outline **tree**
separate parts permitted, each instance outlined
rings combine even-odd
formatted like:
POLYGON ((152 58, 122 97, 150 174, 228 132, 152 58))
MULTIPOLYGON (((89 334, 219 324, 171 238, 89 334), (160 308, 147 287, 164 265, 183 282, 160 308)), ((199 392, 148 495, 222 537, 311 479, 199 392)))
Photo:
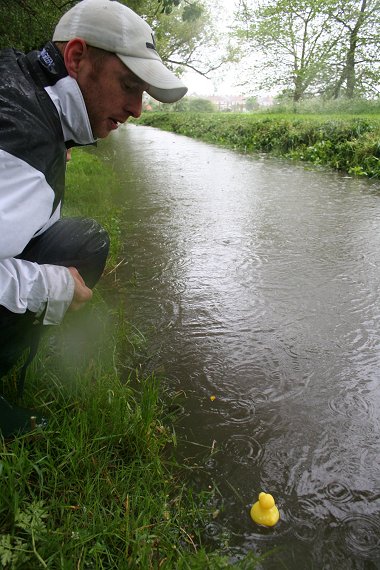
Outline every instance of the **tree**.
MULTIPOLYGON (((148 0, 145 7, 143 14, 146 19, 155 30, 156 41, 160 55, 166 63, 182 70, 187 67, 191 68, 197 65, 196 56, 199 46, 212 41, 212 31, 210 28, 210 17, 203 5, 197 2, 185 3, 177 6, 173 6, 169 14, 161 11, 156 11, 156 3, 148 0)), ((141 6, 142 2, 139 2, 139 9, 141 14, 141 6)))
POLYGON ((245 108, 246 106, 247 111, 251 111, 255 110, 259 108, 259 104, 258 100, 256 96, 252 96, 248 97, 245 103, 245 108))
POLYGON ((189 98, 188 103, 188 110, 191 112, 197 113, 202 112, 209 112, 207 113, 213 112, 217 109, 216 108, 212 101, 208 100, 209 99, 197 98, 189 98))
MULTIPOLYGON (((55 24, 62 14, 64 10, 52 0, 1 0, 0 5, 0 48, 11 46, 24 51, 29 51, 43 45, 51 37, 55 24)), ((65 6, 67 10, 68 5, 66 1, 65 6)), ((76 2, 71 2, 72 6, 76 2)))
POLYGON ((280 86, 286 90, 291 90, 293 101, 297 102, 307 95, 323 95, 335 98, 343 94, 350 98, 374 88, 379 82, 377 49, 379 38, 380 0, 288 0, 268 0, 262 3, 256 8, 252 8, 253 0, 240 0, 238 37, 263 54, 262 71, 267 72, 262 83, 268 87, 280 86))
POLYGON ((331 86, 332 95, 335 99, 342 94, 351 99, 357 95, 364 95, 371 91, 377 92, 377 86, 379 82, 379 56, 377 55, 379 42, 380 0, 341 0, 337 2, 333 2, 330 10, 331 16, 341 30, 341 41, 339 45, 340 51, 336 59, 337 63, 336 67, 337 73, 331 86))
POLYGON ((142 8, 142 4, 155 6, 158 2, 150 0, 144 0, 143 2, 139 1, 139 13, 144 15, 148 21, 156 31, 156 39, 159 52, 164 61, 181 72, 186 69, 195 71, 201 75, 206 77, 225 63, 231 60, 233 56, 228 46, 220 50, 220 41, 210 12, 207 8, 205 1, 192 0, 183 0, 177 5, 172 6, 169 15, 162 11, 158 13, 155 9, 151 10, 142 8))
POLYGON ((267 87, 281 87, 287 89, 291 87, 292 97, 295 102, 299 101, 313 84, 329 56, 332 44, 332 40, 330 35, 331 27, 328 14, 323 11, 328 0, 311 0, 307 3, 303 0, 276 0, 262 4, 256 9, 250 9, 248 2, 241 2, 239 16, 244 25, 243 29, 238 30, 238 36, 261 52, 262 71, 267 72, 263 83, 267 87))

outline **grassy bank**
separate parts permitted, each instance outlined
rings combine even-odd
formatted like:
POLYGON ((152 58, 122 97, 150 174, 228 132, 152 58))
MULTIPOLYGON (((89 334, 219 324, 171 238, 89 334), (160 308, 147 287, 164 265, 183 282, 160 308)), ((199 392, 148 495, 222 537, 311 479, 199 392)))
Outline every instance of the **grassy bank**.
POLYGON ((380 117, 376 115, 367 116, 335 115, 263 114, 204 113, 195 114, 160 112, 145 112, 139 120, 139 124, 148 125, 244 152, 264 152, 294 160, 304 161, 333 168, 354 175, 380 178, 380 117))
MULTIPOLYGON (((118 307, 110 308, 105 301, 102 286, 87 309, 66 316, 66 323, 45 336, 41 353, 29 370, 23 405, 37 408, 49 419, 48 428, 7 442, 0 440, 0 567, 8 569, 143 569, 157 568, 181 569, 228 568, 228 558, 203 549, 201 536, 214 508, 212 491, 195 495, 187 484, 184 469, 173 461, 171 451, 176 444, 175 419, 163 383, 153 375, 146 376, 140 372, 144 346, 144 337, 123 321, 123 311, 118 307)), ((100 220, 112 235, 113 247, 103 287, 109 287, 119 259, 122 213, 113 206, 111 188, 117 188, 117 181, 98 159, 77 149, 68 168, 68 184, 65 215, 90 215, 100 220)), ((15 396, 15 378, 12 374, 3 384, 3 394, 13 402, 15 396)), ((252 561, 246 559, 239 568, 252 568, 252 561)))

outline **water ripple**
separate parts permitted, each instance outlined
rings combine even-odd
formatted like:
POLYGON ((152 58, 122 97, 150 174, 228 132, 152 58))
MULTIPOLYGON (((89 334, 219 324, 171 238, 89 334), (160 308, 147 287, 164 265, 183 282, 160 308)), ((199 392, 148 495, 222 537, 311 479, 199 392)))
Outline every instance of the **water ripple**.
POLYGON ((245 435, 234 434, 223 444, 223 450, 233 461, 243 465, 247 465, 254 463, 258 466, 263 454, 263 446, 253 437, 245 435))
POLYGON ((339 503, 345 503, 352 500, 353 496, 351 490, 347 486, 342 483, 338 482, 332 482, 327 485, 326 490, 326 495, 333 501, 339 503))
POLYGON ((376 559, 380 564, 380 521, 378 517, 361 514, 356 515, 349 515, 340 522, 340 532, 348 550, 354 554, 358 555, 362 558, 369 558, 372 560, 376 559))
POLYGON ((255 413, 255 407, 252 401, 248 400, 228 400, 228 406, 223 409, 222 413, 228 417, 228 421, 233 424, 246 424, 250 422, 254 419, 255 413))
POLYGON ((369 414, 371 407, 366 398, 359 393, 355 392, 347 392, 343 390, 329 400, 329 406, 333 412, 351 418, 358 415, 365 415, 369 414))

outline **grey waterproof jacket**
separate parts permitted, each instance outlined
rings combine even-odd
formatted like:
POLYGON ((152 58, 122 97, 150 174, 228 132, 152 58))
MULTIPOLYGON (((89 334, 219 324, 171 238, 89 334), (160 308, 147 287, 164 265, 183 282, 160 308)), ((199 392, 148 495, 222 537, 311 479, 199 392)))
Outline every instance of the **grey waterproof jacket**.
POLYGON ((44 313, 44 324, 59 324, 73 298, 74 282, 68 269, 60 266, 42 265, 16 258, 34 236, 38 236, 59 219, 64 191, 66 162, 66 149, 73 146, 94 143, 92 132, 82 94, 76 81, 68 75, 61 55, 53 44, 49 42, 41 52, 32 52, 26 55, 11 49, 1 50, 0 55, 0 304, 15 313, 24 313, 27 309, 38 315, 44 313))

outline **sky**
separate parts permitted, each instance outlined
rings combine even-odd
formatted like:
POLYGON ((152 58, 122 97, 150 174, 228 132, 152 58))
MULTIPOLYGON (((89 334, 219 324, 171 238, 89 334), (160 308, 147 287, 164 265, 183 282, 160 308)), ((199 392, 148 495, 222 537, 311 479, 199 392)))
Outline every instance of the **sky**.
MULTIPOLYGON (((235 66, 233 70, 228 72, 226 68, 222 68, 219 77, 214 72, 215 80, 206 79, 194 71, 187 71, 182 78, 189 89, 189 95, 193 94, 209 96, 210 95, 240 95, 241 89, 234 86, 236 79, 239 75, 235 66)), ((219 3, 218 27, 221 33, 225 33, 233 18, 233 13, 235 5, 235 0, 209 0, 211 12, 215 10, 215 5, 219 3)))
POLYGON ((213 80, 207 79, 194 72, 188 72, 181 78, 189 89, 188 94, 190 95, 194 94, 207 96, 214 95, 226 96, 230 95, 232 96, 241 94, 241 88, 234 86, 235 78, 235 73, 231 72, 224 75, 223 79, 221 78, 213 80))

